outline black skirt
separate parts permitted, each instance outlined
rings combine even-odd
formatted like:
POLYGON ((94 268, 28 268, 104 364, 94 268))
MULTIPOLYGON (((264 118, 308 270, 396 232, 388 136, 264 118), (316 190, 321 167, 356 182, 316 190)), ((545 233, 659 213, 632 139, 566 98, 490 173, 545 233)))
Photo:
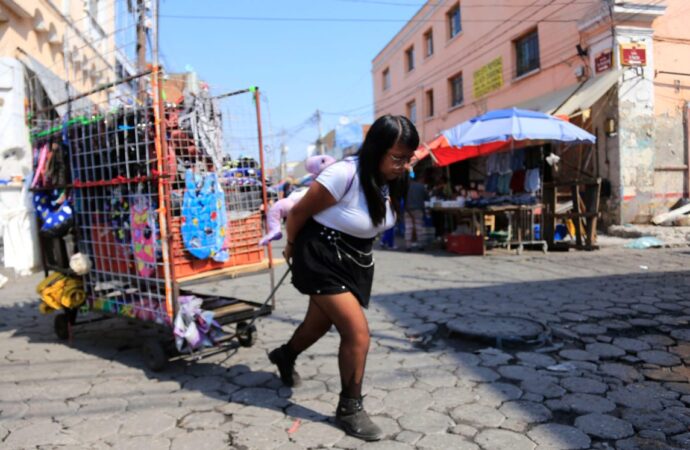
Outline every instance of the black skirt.
POLYGON ((292 258, 292 284, 302 293, 308 295, 330 295, 350 291, 364 308, 368 307, 373 279, 374 271, 372 248, 374 239, 361 239, 332 229, 310 219, 304 226, 295 240, 292 258))

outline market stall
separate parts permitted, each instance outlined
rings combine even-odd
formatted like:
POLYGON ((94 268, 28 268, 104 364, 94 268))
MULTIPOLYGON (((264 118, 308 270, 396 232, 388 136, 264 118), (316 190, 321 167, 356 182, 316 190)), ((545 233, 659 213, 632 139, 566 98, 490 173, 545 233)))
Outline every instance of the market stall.
POLYGON ((514 109, 492 111, 445 131, 428 149, 430 155, 439 166, 484 157, 483 180, 475 189, 467 189, 464 195, 452 200, 432 201, 431 207, 433 211, 446 215, 450 220, 444 221, 449 247, 454 251, 465 254, 482 254, 487 247, 499 246, 516 249, 520 254, 527 245, 546 251, 549 243, 543 236, 545 210, 551 210, 544 207, 544 175, 549 175, 559 159, 553 151, 556 145, 578 143, 595 143, 595 137, 583 130, 561 119, 541 113, 514 109), (457 242, 466 243, 464 250, 457 242))

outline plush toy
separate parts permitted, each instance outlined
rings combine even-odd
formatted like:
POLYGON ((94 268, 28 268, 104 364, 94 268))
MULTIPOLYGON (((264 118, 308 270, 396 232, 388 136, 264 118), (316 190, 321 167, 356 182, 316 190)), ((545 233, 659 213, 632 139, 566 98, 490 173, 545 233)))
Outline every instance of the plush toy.
MULTIPOLYGON (((268 232, 259 242, 259 245, 266 245, 273 240, 277 240, 282 238, 281 225, 281 220, 287 216, 291 208, 306 194, 307 188, 302 188, 292 192, 289 196, 276 202, 269 210, 267 214, 268 232)), ((305 162, 305 168, 314 178, 319 174, 327 167, 336 162, 335 158, 327 155, 310 156, 305 162)))

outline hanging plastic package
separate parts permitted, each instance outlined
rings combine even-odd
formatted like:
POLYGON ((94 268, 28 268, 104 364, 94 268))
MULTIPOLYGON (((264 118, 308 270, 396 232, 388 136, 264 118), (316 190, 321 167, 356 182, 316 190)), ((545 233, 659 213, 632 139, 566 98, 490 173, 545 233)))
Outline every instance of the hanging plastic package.
POLYGON ((69 171, 69 155, 68 151, 69 147, 64 143, 52 143, 51 146, 50 156, 45 166, 45 171, 44 178, 47 183, 52 186, 65 186, 71 182, 69 171))
POLYGON ((213 319, 213 311, 205 311, 201 309, 203 301, 199 298, 194 296, 181 296, 178 300, 180 306, 174 324, 174 331, 176 347, 181 352, 190 352, 198 349, 202 347, 209 347, 213 346, 219 337, 222 336, 222 330, 219 324, 213 319))
POLYGON ((71 204, 64 191, 53 190, 33 193, 34 207, 40 217, 42 224, 40 231, 43 235, 54 237, 65 236, 74 223, 73 211, 71 204))
POLYGON ((37 160, 33 180, 31 184, 31 189, 36 188, 45 185, 45 176, 46 166, 48 162, 49 152, 49 148, 47 144, 45 144, 35 151, 37 160))
POLYGON ((224 247, 227 223, 227 217, 225 205, 225 196, 215 173, 210 173, 205 176, 201 176, 188 169, 185 174, 186 189, 184 195, 182 208, 181 231, 183 242, 187 250, 195 257, 199 259, 212 259, 219 262, 226 262, 230 256, 228 252, 224 247))
POLYGON ((132 244, 137 273, 141 276, 145 277, 149 277, 155 272, 156 264, 156 254, 155 211, 152 207, 149 198, 141 192, 134 195, 130 203, 132 244))
POLYGON ((115 187, 112 192, 110 200, 105 206, 109 213, 110 225, 116 242, 127 245, 131 242, 130 205, 126 195, 125 195, 120 187, 115 187))

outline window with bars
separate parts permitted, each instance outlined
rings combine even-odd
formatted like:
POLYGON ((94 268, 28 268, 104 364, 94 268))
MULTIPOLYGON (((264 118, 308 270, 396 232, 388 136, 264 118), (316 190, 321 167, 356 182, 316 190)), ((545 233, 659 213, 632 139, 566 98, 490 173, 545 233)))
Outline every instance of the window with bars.
POLYGON ((457 35, 462 31, 461 20, 461 15, 460 4, 457 4, 449 10, 447 14, 447 18, 449 34, 449 40, 457 35))
POLYGON ((538 31, 535 29, 514 42, 516 58, 516 78, 540 68, 539 42, 538 31))
POLYGON ((463 76, 461 72, 449 79, 449 84, 451 104, 451 108, 461 105, 464 101, 463 86, 463 76))
POLYGON ((432 29, 430 29, 424 34, 425 52, 425 56, 428 57, 434 54, 433 34, 432 29))
POLYGON ((433 117, 435 112, 434 109, 434 97, 433 90, 431 89, 426 91, 426 117, 433 117))
POLYGON ((387 68, 383 70, 382 75, 382 86, 384 91, 389 89, 391 86, 391 77, 389 68, 387 68))
POLYGON ((407 103, 407 115, 410 120, 413 124, 416 123, 417 119, 417 113, 416 102, 417 101, 413 100, 407 103))
POLYGON ((412 71, 415 67, 415 63, 414 58, 415 57, 414 50, 414 46, 410 46, 405 52, 406 64, 406 68, 408 72, 412 71))

